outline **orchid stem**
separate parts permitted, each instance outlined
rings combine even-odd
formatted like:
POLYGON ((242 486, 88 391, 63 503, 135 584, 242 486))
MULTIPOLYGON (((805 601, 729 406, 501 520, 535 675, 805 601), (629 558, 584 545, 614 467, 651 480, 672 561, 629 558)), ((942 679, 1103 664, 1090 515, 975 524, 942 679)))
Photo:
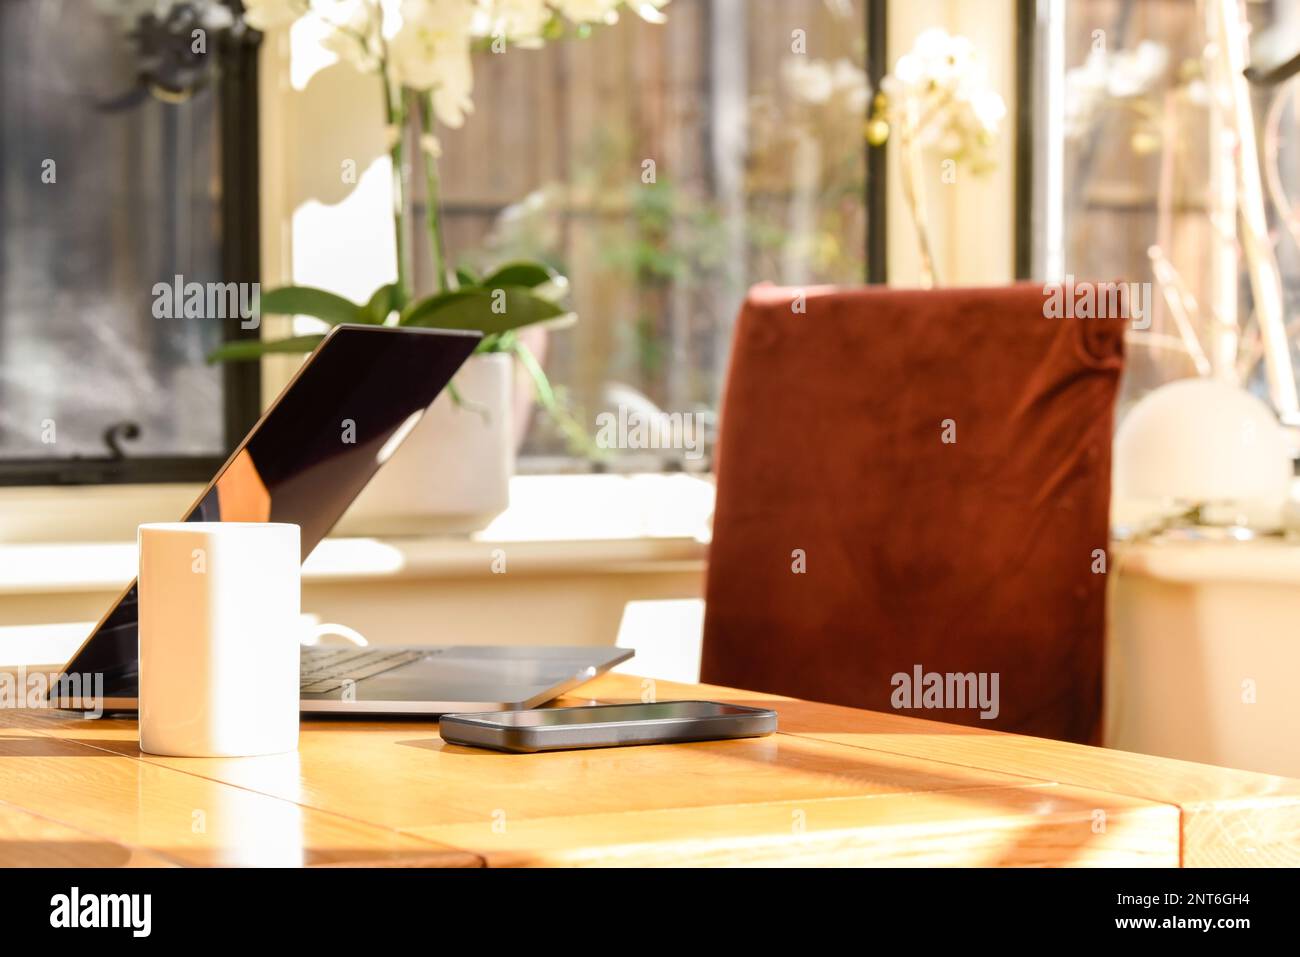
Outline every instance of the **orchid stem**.
POLYGON ((921 165, 921 157, 910 136, 903 136, 901 164, 903 193, 916 228, 920 257, 920 281, 923 288, 932 288, 938 283, 927 223, 921 165))
POLYGON ((405 209, 405 183, 406 175, 403 152, 403 140, 406 116, 403 102, 399 90, 395 96, 386 54, 380 61, 380 68, 390 140, 389 153, 392 170, 393 209, 397 266, 395 305, 399 311, 405 308, 410 298, 411 291, 405 209))
POLYGON ((426 179, 426 216, 430 237, 431 252, 439 290, 445 292, 450 289, 442 231, 439 178, 436 157, 431 147, 434 130, 434 116, 431 91, 419 95, 418 103, 423 136, 430 139, 420 144, 426 179))

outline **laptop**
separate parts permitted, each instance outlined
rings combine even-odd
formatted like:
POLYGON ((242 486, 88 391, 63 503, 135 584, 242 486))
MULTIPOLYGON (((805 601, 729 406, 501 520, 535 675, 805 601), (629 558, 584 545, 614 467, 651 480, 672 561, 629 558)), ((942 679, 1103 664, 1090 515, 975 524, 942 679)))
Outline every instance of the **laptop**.
MULTIPOLYGON (((184 516, 185 521, 285 522, 300 525, 303 560, 308 556, 423 415, 482 338, 477 332, 344 324, 333 327, 184 516), (354 441, 340 441, 345 427, 354 441)), ((548 701, 632 656, 631 650, 599 647, 451 646, 412 645, 403 647, 315 646, 301 649, 301 710, 306 713, 438 715, 453 712, 523 709, 548 701)), ((62 669, 67 674, 103 674, 102 708, 106 711, 136 711, 138 680, 137 587, 133 580, 62 669)), ((68 697, 56 703, 71 710, 95 710, 95 702, 68 697)))

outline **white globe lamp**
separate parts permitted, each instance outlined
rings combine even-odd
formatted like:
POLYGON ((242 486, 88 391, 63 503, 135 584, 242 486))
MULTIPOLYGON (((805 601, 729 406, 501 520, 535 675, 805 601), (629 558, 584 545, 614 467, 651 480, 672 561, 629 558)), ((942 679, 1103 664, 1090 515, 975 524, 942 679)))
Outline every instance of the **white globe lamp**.
POLYGON ((1270 531, 1278 529, 1293 474, 1292 455, 1286 432, 1265 402, 1238 387, 1212 379, 1186 379, 1164 385, 1139 400, 1124 418, 1115 437, 1113 489, 1115 525, 1132 526, 1197 509, 1202 523, 1270 531))

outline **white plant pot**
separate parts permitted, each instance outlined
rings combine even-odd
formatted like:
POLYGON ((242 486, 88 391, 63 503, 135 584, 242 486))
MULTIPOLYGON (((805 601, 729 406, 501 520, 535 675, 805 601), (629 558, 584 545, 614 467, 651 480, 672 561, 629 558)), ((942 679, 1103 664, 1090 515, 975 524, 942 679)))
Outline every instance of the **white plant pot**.
POLYGON ((512 425, 513 359, 507 354, 487 354, 470 357, 453 381, 463 404, 458 406, 447 389, 439 397, 387 463, 378 472, 337 525, 334 534, 388 536, 468 533, 484 528, 509 505, 509 481, 515 466, 515 442, 512 425))

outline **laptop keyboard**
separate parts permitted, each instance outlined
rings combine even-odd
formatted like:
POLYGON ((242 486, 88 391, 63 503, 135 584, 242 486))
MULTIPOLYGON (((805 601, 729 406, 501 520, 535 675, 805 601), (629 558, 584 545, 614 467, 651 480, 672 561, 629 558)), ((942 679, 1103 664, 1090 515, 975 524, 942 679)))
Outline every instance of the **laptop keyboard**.
POLYGON ((429 655, 429 649, 337 648, 302 648, 300 671, 300 693, 327 693, 342 688, 346 681, 356 681, 383 673, 429 655))

